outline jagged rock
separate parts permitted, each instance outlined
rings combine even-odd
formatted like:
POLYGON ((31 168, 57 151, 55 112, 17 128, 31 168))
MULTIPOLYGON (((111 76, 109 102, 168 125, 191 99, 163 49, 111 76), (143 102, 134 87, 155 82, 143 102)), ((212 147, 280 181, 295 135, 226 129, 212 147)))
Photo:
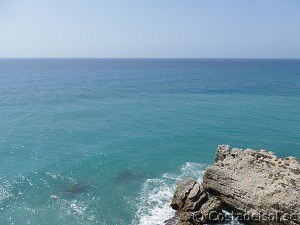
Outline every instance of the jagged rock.
POLYGON ((202 205, 207 202, 208 198, 208 194, 204 189, 202 185, 193 180, 189 179, 188 180, 184 180, 178 183, 171 205, 171 207, 177 211, 174 217, 164 222, 169 225, 174 224, 174 221, 178 221, 176 225, 184 225, 195 224, 193 216, 195 212, 199 211, 202 205))
POLYGON ((216 219, 220 218, 216 216, 222 214, 221 201, 217 198, 212 196, 209 200, 202 205, 200 210, 186 211, 179 211, 178 216, 179 219, 177 225, 202 224, 212 222, 220 222, 220 221, 216 219))
POLYGON ((200 185, 199 183, 196 183, 191 190, 188 196, 188 200, 192 200, 193 201, 197 199, 204 190, 200 185))
POLYGON ((298 161, 295 157, 278 158, 274 153, 263 150, 255 151, 251 149, 233 149, 230 151, 229 145, 219 145, 216 153, 215 164, 206 170, 203 180, 203 186, 195 181, 189 179, 179 183, 173 198, 171 205, 173 209, 178 210, 176 216, 167 221, 171 225, 173 221, 179 225, 190 225, 216 222, 220 222, 218 219, 222 218, 222 206, 229 207, 240 214, 250 216, 249 222, 256 223, 261 222, 268 225, 300 225, 300 166, 298 161), (252 219, 263 215, 275 215, 282 219, 284 214, 292 217, 284 217, 286 220, 272 220, 258 221, 252 219))
POLYGON ((208 195, 202 186, 194 180, 189 179, 187 180, 180 181, 177 187, 172 201, 171 206, 174 210, 189 211, 195 211, 199 210, 202 205, 208 200, 208 195))
POLYGON ((177 224, 178 225, 190 225, 194 224, 193 216, 193 212, 180 212, 179 215, 179 220, 177 224))
POLYGON ((222 217, 218 216, 223 213, 222 212, 221 201, 217 198, 213 196, 201 207, 200 211, 202 218, 201 223, 216 222, 221 222, 217 220, 222 217))
POLYGON ((179 210, 183 208, 186 200, 191 191, 196 183, 197 182, 191 179, 187 179, 187 180, 180 181, 177 187, 175 192, 171 203, 171 207, 175 210, 179 210))
POLYGON ((230 154, 230 146, 228 145, 219 145, 217 149, 216 155, 215 156, 215 160, 216 162, 224 160, 226 157, 227 156, 230 154))
POLYGON ((189 196, 187 199, 182 209, 184 211, 195 211, 199 210, 204 203, 207 202, 208 198, 208 196, 206 192, 204 190, 202 186, 199 190, 198 194, 193 199, 189 199, 189 196))
POLYGON ((289 218, 283 221, 277 221, 267 222, 267 224, 275 224, 300 225, 299 217, 300 207, 300 165, 296 158, 290 157, 283 159, 277 158, 274 153, 263 150, 255 151, 251 149, 240 150, 235 148, 230 154, 229 147, 223 145, 218 147, 215 164, 206 170, 203 180, 203 186, 207 191, 216 196, 226 205, 237 211, 245 213, 262 213, 273 214, 277 212, 280 215, 295 213, 298 217, 289 218))

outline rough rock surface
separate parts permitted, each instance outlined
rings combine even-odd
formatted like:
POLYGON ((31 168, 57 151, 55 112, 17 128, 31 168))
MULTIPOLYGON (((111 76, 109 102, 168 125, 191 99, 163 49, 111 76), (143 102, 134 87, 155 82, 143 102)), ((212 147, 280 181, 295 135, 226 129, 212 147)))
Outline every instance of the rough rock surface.
MULTIPOLYGON (((173 209, 177 210, 175 216, 164 222, 167 225, 175 224, 180 225, 184 225, 195 224, 194 214, 197 213, 202 216, 199 209, 202 209, 202 206, 209 201, 207 192, 204 189, 202 185, 191 179, 187 179, 179 182, 175 191, 171 205, 173 209)), ((213 210, 216 209, 211 206, 213 205, 208 204, 203 211, 208 218, 209 209, 213 210)))
POLYGON ((180 210, 183 208, 187 198, 190 192, 193 188, 196 183, 197 182, 191 179, 187 179, 179 182, 174 194, 174 196, 171 203, 171 207, 175 210, 180 210))
POLYGON ((187 179, 179 182, 172 200, 171 207, 176 210, 177 210, 175 216, 165 221, 165 225, 174 225, 172 224, 183 225, 198 224, 197 221, 201 221, 199 222, 202 223, 202 216, 209 223, 209 213, 214 210, 221 211, 221 206, 220 208, 221 202, 217 198, 213 198, 209 199, 208 194, 204 189, 202 185, 191 179, 187 179), (201 217, 195 220, 195 216, 201 217))
MULTIPOLYGON (((218 147, 216 155, 216 163, 207 169, 203 179, 203 185, 206 190, 216 196, 225 204, 235 210, 240 212, 252 214, 265 213, 274 213, 278 211, 279 215, 295 213, 299 215, 300 209, 300 165, 296 158, 290 157, 283 159, 276 157, 274 153, 263 150, 255 151, 251 149, 233 149, 229 152, 229 146, 222 145, 218 147)), ((300 224, 299 216, 297 220, 288 219, 283 221, 272 222, 272 224, 279 224, 295 225, 300 224)), ((266 222, 270 224, 271 222, 266 222)))
POLYGON ((202 205, 208 200, 208 196, 204 189, 199 183, 195 183, 194 187, 191 190, 188 196, 182 209, 184 211, 195 211, 199 210, 202 205))
POLYGON ((218 147, 215 158, 215 162, 221 161, 225 159, 227 155, 228 156, 230 153, 230 146, 228 145, 222 145, 218 146, 218 147))
POLYGON ((207 223, 216 219, 217 219, 219 214, 222 214, 222 208, 221 204, 222 204, 220 200, 216 197, 213 196, 201 207, 200 212, 201 217, 202 217, 200 222, 203 223, 207 223))
POLYGON ((170 206, 177 211, 175 216, 166 222, 166 224, 189 225, 216 222, 213 217, 209 217, 212 212, 216 215, 222 214, 222 208, 231 209, 244 215, 255 216, 255 218, 260 215, 276 215, 277 220, 251 221, 248 222, 257 224, 262 223, 276 225, 300 225, 300 165, 296 158, 292 157, 288 157, 283 159, 276 157, 274 153, 263 150, 256 151, 251 149, 232 149, 227 145, 220 145, 217 150, 215 158, 216 163, 212 166, 207 168, 203 180, 202 185, 191 179, 182 181, 179 183, 170 206))

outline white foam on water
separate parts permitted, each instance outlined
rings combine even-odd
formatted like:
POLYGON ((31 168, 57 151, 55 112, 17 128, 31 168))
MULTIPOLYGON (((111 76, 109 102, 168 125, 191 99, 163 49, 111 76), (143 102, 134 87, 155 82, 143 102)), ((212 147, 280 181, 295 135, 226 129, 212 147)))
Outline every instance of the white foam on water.
POLYGON ((63 224, 80 224, 84 225, 93 224, 106 224, 100 222, 96 220, 95 212, 93 210, 89 209, 89 206, 94 199, 89 200, 83 199, 65 199, 55 195, 51 195, 53 196, 49 197, 57 203, 53 206, 57 209, 58 214, 58 218, 62 223, 63 224))
POLYGON ((89 207, 95 202, 99 202, 100 196, 98 200, 95 196, 90 198, 89 193, 71 197, 67 195, 61 194, 60 184, 71 184, 76 183, 76 179, 68 177, 65 177, 59 174, 46 173, 47 176, 39 177, 33 177, 21 175, 14 177, 10 181, 6 180, 0 186, 0 211, 4 214, 1 220, 0 224, 3 224, 3 221, 7 221, 11 224, 17 224, 21 217, 26 217, 26 221, 23 223, 39 224, 35 221, 46 221, 50 218, 46 214, 54 215, 55 219, 62 224, 76 224, 80 225, 99 224, 107 224, 97 220, 96 215, 96 211, 93 207, 89 207), (39 201, 36 196, 32 196, 33 200, 29 199, 30 194, 35 195, 34 191, 30 192, 33 187, 37 194, 42 193, 43 201, 39 201), (12 197, 14 201, 9 201, 8 204, 2 204, 12 197), (57 183, 52 182, 54 179, 57 183))
POLYGON ((0 204, 5 200, 13 196, 13 194, 8 191, 7 188, 6 188, 2 186, 0 186, 0 204))
POLYGON ((148 179, 143 185, 139 196, 136 200, 137 204, 137 211, 134 219, 132 222, 133 225, 163 225, 165 220, 172 218, 176 212, 170 207, 170 203, 174 193, 177 183, 181 180, 187 178, 192 178, 200 182, 202 181, 202 177, 204 173, 206 166, 202 164, 187 162, 181 168, 181 174, 175 174, 169 173, 163 174, 160 178, 154 179, 148 179))

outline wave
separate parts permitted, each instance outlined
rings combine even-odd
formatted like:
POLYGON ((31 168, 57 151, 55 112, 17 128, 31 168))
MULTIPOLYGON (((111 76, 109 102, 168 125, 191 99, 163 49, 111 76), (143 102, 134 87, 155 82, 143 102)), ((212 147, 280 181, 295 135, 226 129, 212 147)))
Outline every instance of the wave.
POLYGON ((155 179, 149 179, 143 184, 139 195, 136 200, 136 206, 137 210, 134 218, 131 225, 163 225, 165 220, 169 219, 175 215, 175 211, 170 207, 170 203, 173 196, 174 191, 178 182, 185 178, 192 178, 198 181, 198 182, 202 182, 202 178, 205 171, 206 165, 190 162, 188 162, 181 166, 181 170, 180 174, 166 173, 160 177, 155 179))

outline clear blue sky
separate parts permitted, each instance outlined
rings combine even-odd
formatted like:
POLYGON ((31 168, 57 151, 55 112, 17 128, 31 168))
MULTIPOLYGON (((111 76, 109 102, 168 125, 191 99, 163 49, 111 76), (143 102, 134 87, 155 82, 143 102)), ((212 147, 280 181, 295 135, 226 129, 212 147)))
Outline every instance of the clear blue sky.
POLYGON ((97 57, 104 58, 137 57, 151 58, 156 57, 195 58, 300 58, 300 0, 143 0, 5 0, 0 0, 0 57, 97 57))

